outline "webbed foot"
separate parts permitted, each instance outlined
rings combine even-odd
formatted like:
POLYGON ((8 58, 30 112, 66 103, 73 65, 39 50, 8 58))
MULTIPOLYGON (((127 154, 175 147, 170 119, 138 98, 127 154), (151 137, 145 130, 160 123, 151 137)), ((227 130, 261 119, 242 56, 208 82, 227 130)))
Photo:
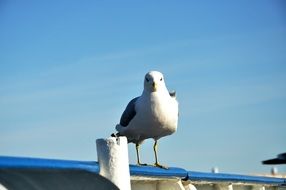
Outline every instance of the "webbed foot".
POLYGON ((160 164, 157 162, 153 165, 156 167, 164 169, 168 169, 168 167, 166 166, 164 166, 160 164))
POLYGON ((140 166, 148 166, 148 164, 144 163, 137 162, 137 165, 140 166))

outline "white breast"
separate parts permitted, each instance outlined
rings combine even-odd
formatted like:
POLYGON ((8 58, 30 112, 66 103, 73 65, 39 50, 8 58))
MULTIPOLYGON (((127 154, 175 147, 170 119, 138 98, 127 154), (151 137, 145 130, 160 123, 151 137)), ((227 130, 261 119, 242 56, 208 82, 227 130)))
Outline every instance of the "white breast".
POLYGON ((156 93, 153 93, 148 96, 141 96, 137 103, 136 108, 137 112, 135 117, 130 124, 136 131, 134 130, 137 134, 140 133, 141 138, 153 138, 158 139, 164 136, 169 135, 175 132, 177 128, 178 114, 178 102, 173 98, 168 95, 164 96, 160 95, 156 93))

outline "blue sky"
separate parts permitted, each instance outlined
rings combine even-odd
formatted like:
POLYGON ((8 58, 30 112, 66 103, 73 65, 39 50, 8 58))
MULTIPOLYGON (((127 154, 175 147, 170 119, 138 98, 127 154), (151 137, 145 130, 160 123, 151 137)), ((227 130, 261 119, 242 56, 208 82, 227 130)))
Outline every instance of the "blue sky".
MULTIPOLYGON (((0 146, 0 155, 39 157, 81 160, 97 160, 95 142, 96 138, 106 138, 111 134, 129 100, 142 93, 144 74, 150 70, 158 70, 164 73, 169 90, 176 90, 180 106, 180 118, 177 134, 159 140, 159 158, 162 164, 181 167, 191 170, 208 171, 216 165, 221 172, 240 173, 269 173, 271 166, 260 165, 262 160, 274 157, 279 153, 285 152, 286 141, 286 2, 276 0, 238 1, 80 1, 11 1, 5 0, 0 2, 0 146)), ((152 140, 147 140, 142 147, 142 161, 153 163, 152 140)), ((135 151, 133 145, 129 145, 130 162, 135 163, 135 151)), ((285 167, 279 166, 279 171, 286 172, 285 167)))

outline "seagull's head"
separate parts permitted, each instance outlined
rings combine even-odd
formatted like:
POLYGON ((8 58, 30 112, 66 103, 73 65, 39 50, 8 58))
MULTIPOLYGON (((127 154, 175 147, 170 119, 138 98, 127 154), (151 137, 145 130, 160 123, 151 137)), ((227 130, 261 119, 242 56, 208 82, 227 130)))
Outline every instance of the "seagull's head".
POLYGON ((144 90, 146 90, 150 92, 154 92, 158 91, 163 90, 166 88, 165 85, 163 74, 157 71, 150 71, 145 75, 144 82, 144 90))

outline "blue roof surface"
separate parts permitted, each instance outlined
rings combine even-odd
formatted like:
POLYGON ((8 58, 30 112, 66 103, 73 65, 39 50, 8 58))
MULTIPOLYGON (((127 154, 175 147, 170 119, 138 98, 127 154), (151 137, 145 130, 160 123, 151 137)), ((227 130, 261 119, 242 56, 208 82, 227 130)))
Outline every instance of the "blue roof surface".
MULTIPOLYGON (((180 178, 186 180, 197 181, 220 182, 232 182, 255 183, 273 185, 286 186, 286 178, 282 178, 266 177, 259 176, 239 175, 235 174, 213 173, 204 172, 188 171, 181 168, 171 167, 168 169, 163 169, 155 167, 149 166, 142 166, 130 165, 130 171, 131 175, 136 176, 154 177, 175 178, 180 178)), ((82 170, 92 172, 99 173, 99 166, 98 162, 92 161, 84 161, 62 160, 53 159, 33 158, 18 157, 0 156, 0 169, 7 169, 11 168, 18 169, 50 169, 59 170, 63 169, 78 170, 82 170)))

